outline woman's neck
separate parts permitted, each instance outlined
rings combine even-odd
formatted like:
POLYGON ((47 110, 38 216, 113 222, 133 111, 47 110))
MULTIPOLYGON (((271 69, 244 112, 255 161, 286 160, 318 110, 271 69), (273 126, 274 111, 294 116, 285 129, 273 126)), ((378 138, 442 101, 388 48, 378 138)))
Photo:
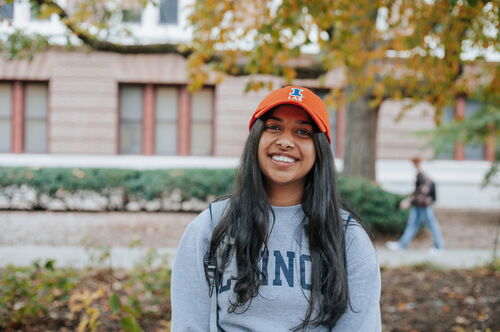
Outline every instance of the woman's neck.
POLYGON ((294 184, 281 186, 279 185, 270 185, 266 186, 266 191, 268 200, 271 206, 291 206, 303 203, 302 202, 302 199, 304 188, 303 182, 299 184, 294 184))

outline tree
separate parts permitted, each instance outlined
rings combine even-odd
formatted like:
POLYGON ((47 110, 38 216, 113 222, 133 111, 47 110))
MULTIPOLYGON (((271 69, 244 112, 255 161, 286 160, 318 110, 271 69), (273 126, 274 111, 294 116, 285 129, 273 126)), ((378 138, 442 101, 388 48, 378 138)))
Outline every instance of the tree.
MULTIPOLYGON (((463 55, 466 49, 498 51, 499 3, 494 1, 454 1, 446 0, 424 1, 385 0, 285 1, 277 2, 245 1, 197 1, 191 20, 194 27, 193 53, 189 59, 195 64, 208 63, 215 70, 230 71, 241 57, 247 58, 245 71, 252 74, 263 73, 282 76, 289 82, 298 75, 292 64, 301 56, 301 47, 317 44, 318 52, 315 60, 327 71, 343 70, 343 92, 347 97, 346 145, 345 150, 344 169, 347 174, 375 179, 375 167, 377 120, 381 103, 388 98, 411 98, 414 102, 427 101, 436 107, 435 120, 439 123, 442 108, 451 103, 458 94, 472 94, 480 83, 489 93, 498 95, 500 87, 493 82, 498 81, 498 63, 488 63, 478 55, 466 61, 463 55), (214 61, 209 57, 216 52, 225 52, 224 61, 214 61), (250 45, 243 51, 238 45, 250 45)), ((339 91, 333 92, 333 100, 338 102, 339 91)))
MULTIPOLYGON (((375 171, 377 119, 381 103, 388 98, 408 98, 414 102, 427 101, 436 107, 435 120, 439 123, 442 108, 451 103, 458 94, 473 94, 480 85, 488 94, 499 95, 498 63, 487 62, 484 57, 485 52, 500 52, 498 37, 500 5, 497 1, 477 0, 291 0, 271 1, 249 0, 196 0, 190 19, 193 31, 193 40, 187 45, 157 44, 153 45, 121 44, 112 41, 115 35, 127 36, 116 28, 116 17, 120 12, 120 0, 75 0, 71 10, 62 8, 53 0, 29 0, 37 13, 42 16, 57 14, 68 30, 92 49, 123 53, 176 53, 188 57, 193 88, 202 85, 213 71, 235 75, 267 74, 281 76, 287 83, 298 77, 312 77, 324 80, 333 72, 340 73, 335 77, 342 77, 342 89, 333 90, 329 99, 334 105, 347 100, 346 140, 344 169, 347 174, 375 179, 375 171), (303 50, 308 47, 315 51, 311 56, 304 56, 303 50)), ((34 37, 28 37, 17 31, 2 46, 12 54, 29 55, 39 50, 34 37)), ((251 81, 248 88, 255 89, 268 85, 261 81, 251 81)), ((138 0, 144 4, 151 0, 138 0)))

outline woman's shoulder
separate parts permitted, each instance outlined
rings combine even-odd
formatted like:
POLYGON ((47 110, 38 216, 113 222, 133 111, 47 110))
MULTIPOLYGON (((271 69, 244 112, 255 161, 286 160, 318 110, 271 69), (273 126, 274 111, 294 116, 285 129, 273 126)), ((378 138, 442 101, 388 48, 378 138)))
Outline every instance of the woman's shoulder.
POLYGON ((372 242, 368 234, 364 228, 359 221, 353 218, 354 217, 349 218, 350 213, 346 211, 341 210, 340 214, 345 223, 346 227, 345 241, 346 247, 346 252, 348 256, 360 258, 374 254, 375 254, 375 250, 373 246, 372 242))
POLYGON ((195 233, 199 236, 210 238, 213 230, 219 221, 228 205, 229 199, 224 199, 222 200, 218 200, 209 204, 209 207, 204 210, 189 223, 184 233, 195 233))

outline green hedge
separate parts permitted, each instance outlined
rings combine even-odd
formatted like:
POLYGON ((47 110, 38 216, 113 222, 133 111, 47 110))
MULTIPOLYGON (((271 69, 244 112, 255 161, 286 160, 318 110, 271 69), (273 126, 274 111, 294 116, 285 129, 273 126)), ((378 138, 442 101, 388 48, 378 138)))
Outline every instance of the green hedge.
POLYGON ((408 210, 399 210, 399 203, 404 197, 400 195, 387 192, 377 186, 366 180, 357 178, 352 178, 344 176, 339 176, 337 181, 340 194, 344 202, 362 217, 365 224, 370 230, 375 230, 384 233, 401 233, 404 229, 408 215, 408 210))
MULTIPOLYGON (((61 201, 66 210, 78 210, 78 206, 69 205, 69 197, 87 197, 92 194, 108 199, 101 210, 127 210, 127 204, 134 202, 141 202, 143 211, 145 202, 168 200, 178 203, 177 208, 167 208, 159 204, 155 210, 187 210, 196 211, 207 202, 231 192, 234 178, 234 169, 179 169, 157 170, 95 169, 45 168, 18 168, 0 167, 0 196, 11 201, 19 197, 19 191, 30 190, 33 194, 27 206, 32 209, 48 209, 46 201, 55 200, 61 201), (192 200, 199 201, 199 205, 181 205, 192 200)), ((407 217, 407 211, 399 211, 398 205, 403 196, 389 193, 368 181, 346 177, 340 174, 338 181, 339 189, 342 199, 351 207, 362 216, 367 226, 371 229, 383 232, 401 232, 407 217)), ((15 208, 14 205, 6 208, 15 208)))

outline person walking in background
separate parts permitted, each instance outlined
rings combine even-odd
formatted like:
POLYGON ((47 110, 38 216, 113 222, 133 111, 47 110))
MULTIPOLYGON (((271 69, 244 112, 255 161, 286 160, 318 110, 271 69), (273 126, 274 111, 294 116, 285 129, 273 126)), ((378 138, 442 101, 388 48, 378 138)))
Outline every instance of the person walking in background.
POLYGON ((418 156, 411 160, 417 171, 415 190, 411 195, 401 202, 401 208, 406 208, 411 206, 408 220, 404 232, 399 241, 390 241, 386 242, 386 247, 391 250, 395 250, 406 249, 418 232, 423 222, 430 229, 433 238, 434 246, 429 253, 436 253, 443 249, 443 241, 439 225, 433 210, 432 205, 436 200, 436 191, 434 182, 421 170, 421 160, 418 156))
POLYGON ((235 192, 225 199, 214 202, 188 226, 181 240, 173 266, 171 287, 172 301, 172 332, 199 331, 288 331, 381 332, 380 300, 381 282, 376 252, 358 217, 341 203, 337 192, 334 160, 330 146, 331 136, 327 108, 323 101, 311 91, 303 87, 289 86, 272 92, 259 104, 249 123, 250 132, 245 145, 238 170, 235 192))

